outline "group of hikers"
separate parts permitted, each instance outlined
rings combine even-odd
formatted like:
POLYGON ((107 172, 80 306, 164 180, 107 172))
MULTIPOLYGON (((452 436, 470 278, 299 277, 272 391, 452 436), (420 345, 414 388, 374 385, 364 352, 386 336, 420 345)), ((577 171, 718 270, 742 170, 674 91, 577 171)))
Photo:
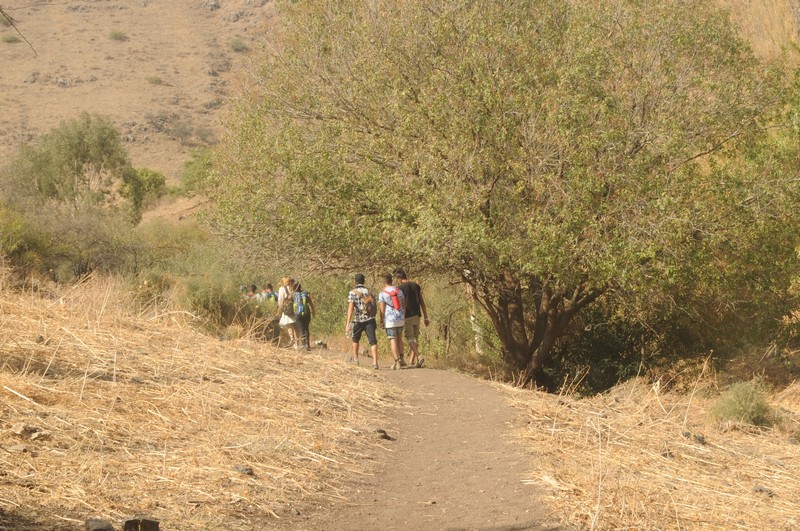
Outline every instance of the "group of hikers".
POLYGON ((290 346, 296 349, 303 349, 310 350, 310 322, 316 310, 313 299, 308 291, 304 290, 301 284, 293 278, 285 277, 280 280, 280 287, 276 293, 273 289, 272 284, 266 283, 259 292, 256 285, 252 284, 248 287, 240 286, 243 302, 259 305, 271 301, 275 301, 280 314, 279 326, 287 331, 290 346))
MULTIPOLYGON (((365 276, 360 273, 354 276, 354 288, 349 292, 345 334, 352 339, 352 362, 360 366, 359 352, 361 336, 366 334, 373 369, 379 369, 377 328, 383 328, 390 343, 391 354, 394 361, 392 369, 407 367, 422 367, 425 361, 419 351, 418 343, 421 324, 429 325, 428 312, 420 285, 408 279, 404 270, 398 267, 393 274, 383 274, 383 286, 377 296, 365 284, 365 276), (406 361, 403 338, 409 346, 410 360, 406 361)), ((280 315, 278 323, 288 336, 290 348, 310 350, 310 320, 316 312, 314 300, 298 281, 289 277, 281 278, 278 292, 274 291, 272 285, 268 283, 259 291, 256 285, 241 288, 243 300, 258 304, 268 301, 275 301, 280 315)))
POLYGON ((408 279, 404 270, 398 268, 393 272, 398 285, 393 284, 393 274, 383 274, 383 287, 376 300, 373 292, 366 287, 364 275, 359 273, 354 276, 355 287, 349 292, 345 334, 352 338, 353 363, 360 364, 359 353, 361 335, 366 334, 372 361, 372 369, 379 369, 377 339, 377 317, 390 342, 391 353, 394 361, 392 369, 407 367, 423 367, 424 359, 419 352, 418 343, 421 319, 427 327, 429 322, 427 309, 420 285, 408 279), (411 359, 406 363, 404 352, 403 335, 411 352, 411 359))
POLYGON ((277 301, 277 293, 273 291, 273 287, 271 283, 265 283, 259 292, 257 285, 252 284, 247 287, 241 284, 240 289, 241 295, 244 302, 251 302, 258 304, 272 300, 277 301))

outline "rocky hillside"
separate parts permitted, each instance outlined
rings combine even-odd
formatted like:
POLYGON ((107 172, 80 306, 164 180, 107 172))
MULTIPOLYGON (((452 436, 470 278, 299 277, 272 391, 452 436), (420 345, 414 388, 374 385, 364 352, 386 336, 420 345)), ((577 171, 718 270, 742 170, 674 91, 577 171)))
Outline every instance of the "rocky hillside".
POLYGON ((52 3, 2 0, 1 8, 15 19, 19 33, 9 26, 0 27, 0 92, 5 110, 0 117, 0 161, 9 158, 20 144, 33 139, 82 111, 109 115, 118 126, 135 165, 161 171, 174 181, 193 147, 213 144, 223 131, 219 120, 231 95, 237 93, 237 72, 250 53, 257 53, 275 6, 267 0, 88 0, 52 3))

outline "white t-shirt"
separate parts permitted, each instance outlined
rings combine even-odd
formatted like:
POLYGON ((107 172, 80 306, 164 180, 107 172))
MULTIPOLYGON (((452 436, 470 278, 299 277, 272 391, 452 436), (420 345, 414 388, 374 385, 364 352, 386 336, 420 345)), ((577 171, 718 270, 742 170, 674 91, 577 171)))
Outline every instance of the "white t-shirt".
POLYGON ((404 326, 404 312, 402 308, 402 304, 404 299, 404 294, 396 286, 388 286, 380 293, 378 301, 385 303, 384 320, 386 328, 394 328, 404 326), (392 294, 396 290, 400 308, 394 308, 392 294))

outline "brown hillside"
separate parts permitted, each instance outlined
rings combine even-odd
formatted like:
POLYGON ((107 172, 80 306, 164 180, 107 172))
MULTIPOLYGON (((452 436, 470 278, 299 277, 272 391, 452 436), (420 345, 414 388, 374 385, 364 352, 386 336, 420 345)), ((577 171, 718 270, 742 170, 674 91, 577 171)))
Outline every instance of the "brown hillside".
POLYGON ((19 30, 33 49, 23 41, 7 42, 17 32, 11 27, 0 27, 0 90, 5 111, 0 119, 0 157, 4 160, 14 153, 19 144, 34 139, 66 119, 70 119, 85 111, 110 116, 120 129, 135 166, 163 171, 171 182, 175 180, 192 147, 211 144, 221 133, 220 117, 229 97, 237 91, 235 72, 247 53, 234 51, 240 43, 253 50, 275 8, 266 0, 206 1, 168 0, 89 0, 48 4, 17 0, 0 2, 0 7, 15 19, 19 30))

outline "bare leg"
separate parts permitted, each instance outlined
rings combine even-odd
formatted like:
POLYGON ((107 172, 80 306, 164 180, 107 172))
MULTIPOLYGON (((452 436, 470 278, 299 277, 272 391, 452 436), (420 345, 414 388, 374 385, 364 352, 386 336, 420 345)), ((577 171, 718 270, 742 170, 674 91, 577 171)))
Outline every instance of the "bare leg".
POLYGON ((355 342, 352 343, 353 347, 353 359, 357 366, 359 363, 359 350, 360 344, 355 342))
POLYGON ((378 350, 377 343, 376 345, 372 345, 370 346, 370 350, 373 362, 373 365, 376 369, 378 366, 378 350))
POLYGON ((395 367, 397 368, 406 366, 406 364, 402 356, 402 339, 399 337, 390 338, 390 342, 392 354, 395 361, 395 367))
POLYGON ((412 353, 412 355, 409 363, 410 363, 411 366, 415 366, 419 358, 419 353, 418 346, 416 342, 410 342, 409 347, 412 353))

